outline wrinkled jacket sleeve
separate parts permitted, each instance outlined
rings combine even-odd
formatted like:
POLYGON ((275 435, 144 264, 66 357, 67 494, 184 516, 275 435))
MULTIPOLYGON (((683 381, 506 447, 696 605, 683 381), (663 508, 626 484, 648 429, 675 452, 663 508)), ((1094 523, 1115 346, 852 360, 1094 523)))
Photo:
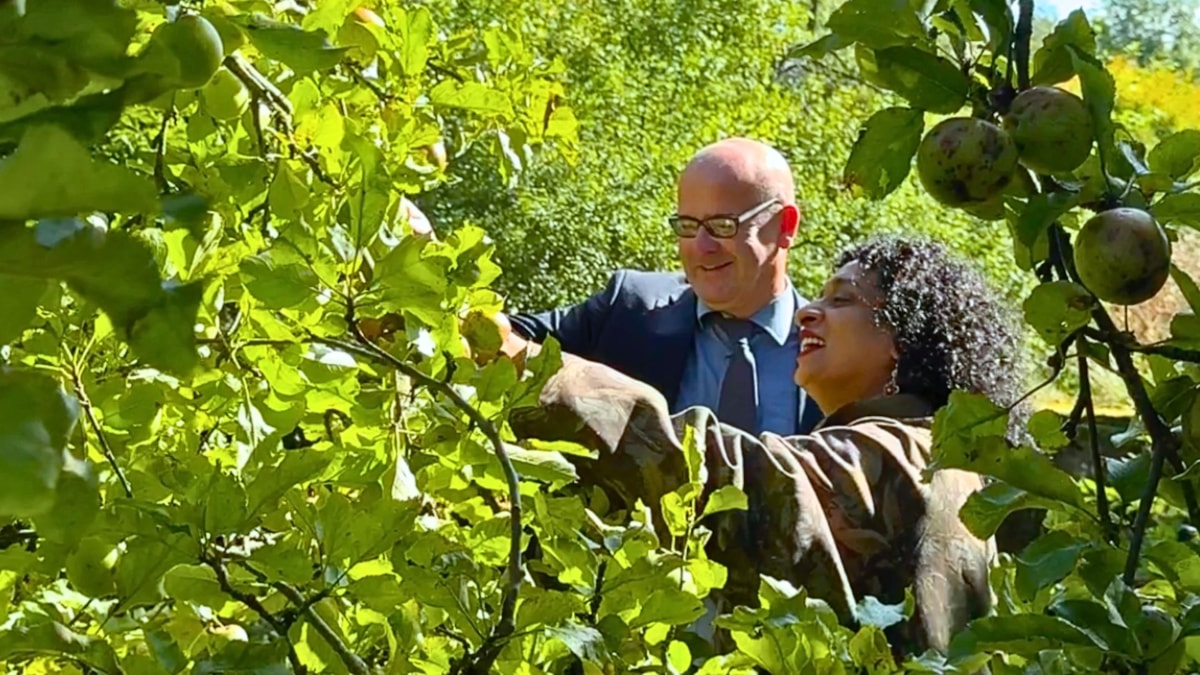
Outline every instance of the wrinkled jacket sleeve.
POLYGON ((842 426, 824 427, 808 435, 755 437, 723 424, 706 408, 692 408, 669 416, 665 400, 652 387, 597 364, 565 355, 563 368, 543 389, 540 406, 515 413, 511 424, 518 437, 576 441, 596 451, 594 458, 573 457, 583 486, 604 489, 615 508, 633 508, 639 500, 652 511, 656 528, 664 532, 660 499, 689 480, 681 440, 690 426, 702 440, 706 455, 703 468, 704 496, 730 484, 746 492, 749 508, 710 515, 704 523, 713 533, 708 542, 708 556, 726 566, 729 578, 716 600, 724 612, 737 605, 756 605, 760 573, 804 587, 811 597, 824 599, 846 623, 853 622, 858 604, 868 595, 891 605, 904 602, 906 588, 914 588, 915 609, 912 620, 888 631, 891 644, 907 654, 946 648, 952 635, 989 610, 988 569, 993 555, 992 542, 976 539, 962 524, 957 513, 970 494, 982 486, 978 475, 955 470, 939 470, 926 482, 922 475, 930 460, 930 434, 927 428, 886 418, 862 418, 842 426))
POLYGON ((991 608, 988 571, 994 553, 992 542, 978 539, 965 528, 957 513, 971 493, 983 487, 979 475, 957 470, 936 470, 927 483, 921 477, 930 460, 930 430, 884 418, 864 418, 844 426, 824 428, 810 435, 786 437, 764 435, 760 449, 766 466, 745 480, 749 498, 767 506, 755 527, 766 548, 763 573, 781 574, 803 585, 808 574, 822 580, 813 590, 837 608, 852 607, 868 595, 888 604, 903 603, 906 588, 912 587, 915 604, 913 619, 893 632, 911 650, 946 649, 953 634, 991 608))

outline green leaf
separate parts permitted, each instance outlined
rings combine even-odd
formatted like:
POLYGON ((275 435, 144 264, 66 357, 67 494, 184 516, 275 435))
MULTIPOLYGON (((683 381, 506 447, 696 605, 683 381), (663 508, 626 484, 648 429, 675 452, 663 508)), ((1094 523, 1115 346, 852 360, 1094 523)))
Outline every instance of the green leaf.
POLYGON ((1115 103, 1115 83, 1112 76, 1095 57, 1073 46, 1068 48, 1075 72, 1079 78, 1082 95, 1086 107, 1091 117, 1098 150, 1110 164, 1110 169, 1125 158, 1117 150, 1114 138, 1114 126, 1112 120, 1112 114, 1115 103))
POLYGON ((1061 580, 1073 571, 1085 545, 1066 532, 1056 529, 1040 537, 1025 548, 1016 558, 1016 590, 1025 599, 1031 601, 1038 591, 1061 580))
POLYGON ((885 634, 879 627, 868 625, 861 628, 849 642, 849 653, 855 664, 865 669, 866 673, 886 673, 897 672, 895 660, 885 634))
POLYGON ((874 63, 877 70, 872 78, 908 100, 914 108, 931 112, 948 114, 956 112, 965 104, 969 83, 965 74, 949 60, 915 47, 899 46, 875 51, 874 63))
POLYGON ((746 494, 734 485, 727 485, 718 489, 709 496, 700 518, 717 513, 733 510, 748 510, 748 500, 746 494))
POLYGON ((787 54, 788 58, 796 59, 805 58, 812 58, 819 60, 830 54, 852 45, 853 41, 835 33, 830 33, 805 45, 794 48, 787 54))
POLYGON ((959 511, 959 515, 963 523, 971 533, 982 539, 992 537, 1011 513, 1024 509, 1052 507, 1051 503, 998 480, 990 484, 981 490, 972 493, 959 511))
POLYGON ((433 326, 441 325, 443 316, 442 304, 448 285, 445 260, 424 256, 424 250, 427 244, 417 237, 407 237, 377 264, 372 287, 378 288, 385 308, 411 312, 428 325, 433 326))
POLYGON ((518 382, 519 376, 513 362, 505 358, 498 358, 476 372, 473 381, 479 400, 487 402, 499 401, 512 390, 513 386, 518 382))
POLYGON ((204 529, 210 536, 228 536, 239 533, 247 515, 247 497, 244 490, 234 477, 217 468, 214 468, 204 495, 202 505, 204 512, 204 529))
POLYGON ((1047 343, 1057 348, 1072 333, 1090 322, 1094 301, 1090 293, 1083 286, 1067 281, 1054 281, 1041 284, 1035 287, 1023 304, 1025 319, 1047 343))
POLYGON ((46 280, 26 278, 0 274, 0 288, 4 288, 4 293, 0 295, 0 344, 6 344, 19 338, 35 316, 39 302, 49 285, 46 280))
POLYGON ((1200 316, 1193 314, 1177 314, 1172 319, 1170 325, 1170 333, 1173 340, 1188 345, 1200 345, 1200 316))
POLYGON ((182 564, 173 567, 164 574, 163 587, 167 596, 177 601, 194 603, 218 610, 231 598, 221 588, 214 571, 208 565, 182 564))
POLYGON ((1169 135, 1157 144, 1149 153, 1147 158, 1150 169, 1155 172, 1165 173, 1174 179, 1182 179, 1191 175, 1200 165, 1200 130, 1186 129, 1169 135))
POLYGON ((146 364, 167 372, 177 374, 189 374, 199 362, 194 327, 203 293, 203 286, 199 281, 180 286, 164 285, 159 302, 151 307, 144 317, 133 323, 128 336, 129 342, 134 351, 146 364))
POLYGON ((1021 211, 1016 224, 1016 231, 1019 241, 1027 247, 1033 247, 1049 226, 1073 208, 1078 205, 1080 197, 1077 193, 1065 192, 1057 192, 1048 194, 1037 194, 1030 198, 1027 204, 1021 211))
POLYGON ((100 511, 101 499, 95 474, 88 462, 76 458, 69 452, 63 452, 63 468, 58 478, 54 503, 49 511, 33 516, 34 527, 40 538, 73 546, 88 530, 100 511))
POLYGON ((484 115, 509 117, 514 112, 508 99, 502 92, 477 82, 461 82, 451 79, 446 79, 437 84, 429 93, 430 100, 435 106, 464 110, 484 115))
POLYGON ((951 394, 948 404, 936 413, 933 426, 933 447, 934 461, 930 469, 960 468, 996 478, 1033 495, 1080 507, 1084 505, 1082 493, 1070 476, 1057 467, 1046 457, 1026 447, 1012 449, 1005 439, 1007 413, 984 396, 956 391, 951 394))
POLYGON ((1032 415, 1026 426, 1036 442, 1037 446, 1043 449, 1054 450, 1069 446, 1071 442, 1062 429, 1063 421, 1060 415, 1051 410, 1040 410, 1032 415))
POLYGON ((319 284, 317 276, 308 266, 297 263, 277 264, 269 251, 243 260, 238 269, 245 278, 244 283, 248 291, 268 309, 283 309, 297 307, 313 296, 319 284))
POLYGON ((797 630, 788 630, 784 628, 769 625, 762 628, 761 638, 742 631, 733 631, 733 638, 738 650, 753 659, 755 663, 769 673, 786 673, 799 672, 798 668, 810 662, 811 658, 807 641, 802 640, 797 630))
POLYGON ((573 464, 557 452, 537 451, 530 451, 518 446, 508 445, 507 450, 515 468, 521 476, 546 481, 558 487, 578 480, 578 475, 573 464))
POLYGON ((905 620, 904 602, 892 605, 883 603, 873 596, 868 596, 861 600, 855 610, 855 618, 862 625, 884 630, 905 620))
POLYGON ((908 0, 849 0, 832 13, 826 24, 831 31, 847 41, 856 42, 873 49, 885 49, 889 47, 915 44, 925 40, 924 26, 908 0))
POLYGON ((246 33, 254 46, 268 58, 281 62, 299 74, 303 75, 332 68, 340 63, 344 54, 350 48, 332 46, 324 33, 315 31, 306 31, 297 26, 277 21, 260 14, 245 24, 246 33))
POLYGON ((1167 195, 1151 206, 1150 211, 1161 224, 1176 223, 1200 229, 1200 194, 1188 192, 1167 195))
POLYGON ((984 18, 989 29, 988 46, 994 50, 998 45, 1007 45, 1014 28, 1014 19, 1007 0, 970 0, 969 4, 972 11, 984 18))
POLYGON ((432 18, 429 10, 424 7, 415 7, 399 12, 396 30, 402 49, 399 65, 402 73, 409 77, 419 76, 425 69, 428 58, 428 47, 433 31, 432 18))
POLYGON ((27 517, 45 513, 53 508, 57 494, 56 489, 64 466, 65 448, 78 417, 78 404, 53 379, 31 372, 0 367, 0 515, 27 517))
POLYGON ((677 588, 670 587, 657 589, 643 602, 641 612, 630 623, 631 629, 656 623, 662 623, 670 625, 681 625, 690 623, 704 615, 705 609, 701 600, 694 595, 677 588))
POLYGON ((40 218, 73 216, 92 211, 120 212, 130 214, 155 212, 158 206, 153 183, 125 168, 92 159, 86 149, 59 127, 41 126, 28 129, 15 152, 0 162, 0 220, 22 221, 40 218))
POLYGON ((1043 40, 1043 45, 1033 54, 1031 73, 1031 84, 1036 85, 1050 85, 1068 80, 1077 73, 1077 65, 1070 50, 1076 48, 1086 55, 1093 55, 1096 50, 1095 32, 1091 27, 1083 11, 1077 10, 1070 13, 1067 18, 1057 24, 1053 32, 1043 40))
POLYGON ((585 598, 575 593, 546 590, 534 587, 522 592, 522 601, 517 611, 516 628, 520 632, 536 625, 555 626, 587 610, 585 598))
POLYGON ((608 652, 603 635, 595 628, 572 622, 565 625, 547 628, 545 634, 564 644, 572 654, 583 661, 595 663, 604 661, 608 652))
POLYGON ((128 543, 127 548, 118 561, 116 569, 116 580, 117 592, 124 606, 129 607, 156 603, 163 598, 162 582, 164 574, 175 565, 192 562, 195 558, 190 552, 194 551, 194 544, 186 534, 169 534, 155 538, 141 536, 128 543))
POLYGON ((861 186, 869 198, 882 199, 903 184, 910 171, 913 157, 920 143, 924 125, 923 112, 909 108, 893 107, 879 110, 870 117, 856 139, 844 171, 844 180, 848 184, 861 186))
POLYGON ((975 444, 993 439, 1003 439, 1007 429, 1008 412, 981 394, 973 394, 962 391, 953 391, 946 405, 936 413, 933 428, 933 448, 936 463, 941 455, 957 457, 970 453, 975 444))
POLYGON ((144 242, 123 231, 108 231, 75 219, 47 219, 39 222, 35 228, 12 226, 0 229, 0 266, 11 275, 27 278, 65 280, 77 293, 99 305, 109 317, 122 338, 129 341, 135 352, 147 365, 177 374, 187 373, 196 361, 194 329, 201 292, 200 281, 180 286, 159 281, 155 256, 144 242))
POLYGON ((1187 272, 1172 264, 1170 270, 1171 277, 1176 283, 1188 304, 1193 314, 1200 313, 1200 288, 1187 272))
POLYGON ((680 673, 690 672, 692 662, 692 654, 686 643, 676 640, 672 640, 668 646, 667 653, 668 662, 673 672, 680 673))
POLYGON ((122 672, 111 646, 102 639, 94 638, 75 632, 67 626, 57 622, 43 620, 31 625, 16 625, 0 634, 0 661, 14 662, 16 656, 32 656, 40 654, 67 655, 89 666, 99 672, 110 673, 122 672))
POLYGON ((1089 637, 1071 624, 1059 618, 1037 614, 1019 614, 1010 616, 990 616, 974 620, 967 629, 957 634, 951 642, 949 653, 953 657, 993 650, 1021 654, 1034 655, 1042 649, 1076 645, 1085 646, 1093 644, 1089 637))
POLYGON ((1115 651, 1119 653, 1132 653, 1133 646, 1130 642, 1131 634, 1128 628, 1111 623, 1108 609, 1096 601, 1072 599, 1058 602, 1048 608, 1049 612, 1073 625, 1090 638, 1096 646, 1107 651, 1115 651))

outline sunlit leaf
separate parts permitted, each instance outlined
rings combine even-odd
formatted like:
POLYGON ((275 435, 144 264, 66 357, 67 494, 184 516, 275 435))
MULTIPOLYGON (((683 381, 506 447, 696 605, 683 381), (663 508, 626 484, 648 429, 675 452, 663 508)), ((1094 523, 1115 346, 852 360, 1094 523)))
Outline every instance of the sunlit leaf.
POLYGON ((875 51, 874 64, 876 68, 875 79, 906 99, 917 109, 937 113, 952 113, 958 111, 966 101, 969 80, 958 67, 947 59, 914 47, 898 46, 875 51))
POLYGON ((869 197, 876 199, 883 198, 898 188, 909 174, 913 158, 919 145, 924 127, 923 114, 920 110, 905 108, 885 108, 873 114, 860 132, 852 149, 844 171, 845 179, 848 184, 860 186, 869 197))
POLYGON ((1196 170, 1200 156, 1200 130, 1186 129, 1167 136, 1151 149, 1147 157, 1149 167, 1154 171, 1164 173, 1175 179, 1180 179, 1188 177, 1196 170))
POLYGON ((1060 581, 1073 570, 1085 545, 1067 533, 1059 530, 1049 532, 1033 542, 1017 555, 1016 589, 1026 600, 1032 600, 1036 592, 1049 585, 1060 581))
POLYGON ((503 93, 476 82, 459 82, 449 79, 441 82, 430 91, 430 99, 435 105, 448 108, 461 109, 485 115, 507 116, 512 114, 512 107, 503 93))
POLYGON ((1071 334, 1090 322, 1094 302, 1090 293, 1083 287, 1070 281, 1055 281, 1041 284, 1033 289, 1023 306, 1026 320, 1050 346, 1058 347, 1071 334))
POLYGON ((119 211, 129 213, 153 213, 158 207, 153 185, 147 178, 136 174, 126 168, 93 159, 81 145, 59 127, 42 126, 28 129, 14 153, 0 161, 0 219, 19 221, 40 218, 73 216, 92 211, 119 211))
POLYGON ((56 490, 64 464, 64 448, 79 415, 78 403, 47 376, 28 371, 3 368, 0 372, 0 514, 21 517, 43 514, 52 509, 56 500, 56 490))
POLYGON ((924 39, 924 29, 919 18, 908 0, 850 0, 839 7, 831 14, 826 24, 831 31, 846 40, 858 42, 871 49, 882 49, 895 46, 912 44, 924 39))
POLYGON ((983 489, 972 493, 960 510, 959 515, 966 527, 977 537, 986 538, 993 536, 1009 515, 1015 511, 1033 508, 1052 508, 1052 504, 1003 482, 999 481, 988 485, 983 489))
POLYGON ((316 31, 306 31, 294 25, 277 21, 262 15, 256 15, 244 27, 251 42, 267 57, 281 62, 301 74, 328 69, 338 65, 348 48, 332 46, 324 34, 316 31))
POLYGON ((728 485, 720 488, 708 496, 701 518, 717 513, 733 510, 744 510, 748 508, 748 502, 746 494, 736 486, 728 485))

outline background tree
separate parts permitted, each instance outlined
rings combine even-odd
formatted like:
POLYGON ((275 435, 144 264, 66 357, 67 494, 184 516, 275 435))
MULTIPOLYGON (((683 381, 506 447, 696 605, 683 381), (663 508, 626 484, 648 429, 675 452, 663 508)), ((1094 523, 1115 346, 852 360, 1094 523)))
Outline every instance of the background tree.
POLYGON ((1189 73, 1194 72, 1200 65, 1200 3, 1196 0, 1105 0, 1096 20, 1098 46, 1103 53, 1111 56, 1126 54, 1135 58, 1140 65, 1147 66, 1158 60, 1165 61, 1189 73))
MULTIPOLYGON (((735 3, 728 0, 587 0, 575 3, 442 0, 429 5, 442 22, 464 28, 502 15, 520 23, 527 47, 560 60, 569 76, 568 99, 579 123, 579 157, 574 166, 553 155, 529 158, 519 184, 476 170, 470 155, 449 167, 449 181, 421 200, 439 227, 448 229, 461 222, 476 223, 496 239, 496 259, 506 272, 497 283, 515 307, 535 309, 580 300, 602 284, 607 274, 616 268, 675 269, 677 256, 664 220, 674 206, 674 182, 678 171, 696 149, 725 135, 750 135, 777 146, 793 164, 805 216, 792 267, 803 294, 817 290, 834 250, 874 232, 902 230, 933 234, 986 264, 989 274, 1016 295, 1021 282, 1001 233, 927 199, 910 181, 886 204, 863 198, 861 187, 847 182, 842 169, 861 125, 860 111, 892 99, 852 71, 852 62, 840 58, 819 62, 797 60, 789 51, 813 38, 811 3, 762 0, 735 3)), ((833 3, 824 3, 823 16, 833 10, 833 3)))

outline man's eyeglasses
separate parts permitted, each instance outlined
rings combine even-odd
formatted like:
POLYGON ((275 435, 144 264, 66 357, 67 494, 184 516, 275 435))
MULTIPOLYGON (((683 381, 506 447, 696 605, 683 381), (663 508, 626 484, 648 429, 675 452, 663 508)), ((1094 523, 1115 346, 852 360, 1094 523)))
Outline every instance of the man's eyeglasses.
POLYGON ((697 219, 678 215, 671 215, 667 221, 678 237, 689 238, 695 237, 701 227, 705 228, 712 237, 721 239, 733 237, 741 225, 776 204, 781 203, 778 198, 772 198, 736 216, 716 216, 702 221, 697 219))

